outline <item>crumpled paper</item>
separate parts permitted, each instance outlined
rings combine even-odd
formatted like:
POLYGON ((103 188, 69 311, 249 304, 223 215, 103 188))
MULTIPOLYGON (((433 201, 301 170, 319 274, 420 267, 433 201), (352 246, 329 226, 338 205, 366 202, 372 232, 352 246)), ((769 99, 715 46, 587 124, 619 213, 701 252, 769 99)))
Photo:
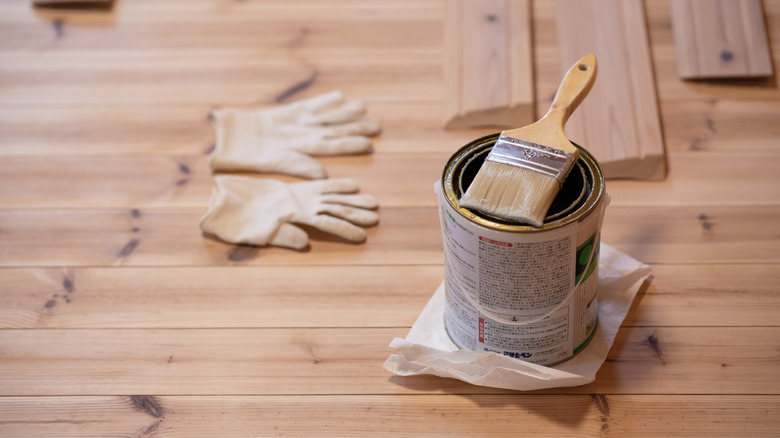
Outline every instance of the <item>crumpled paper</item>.
POLYGON ((384 364, 384 368, 397 375, 404 376, 427 374, 458 379, 475 385, 526 391, 549 388, 578 386, 590 383, 605 360, 621 324, 625 317, 638 290, 650 274, 650 267, 603 243, 600 250, 598 285, 598 327, 590 343, 578 354, 566 362, 550 367, 531 363, 489 352, 461 350, 450 339, 444 327, 444 310, 445 298, 443 282, 437 289, 405 338, 395 338, 389 345, 400 353, 391 355, 384 364))

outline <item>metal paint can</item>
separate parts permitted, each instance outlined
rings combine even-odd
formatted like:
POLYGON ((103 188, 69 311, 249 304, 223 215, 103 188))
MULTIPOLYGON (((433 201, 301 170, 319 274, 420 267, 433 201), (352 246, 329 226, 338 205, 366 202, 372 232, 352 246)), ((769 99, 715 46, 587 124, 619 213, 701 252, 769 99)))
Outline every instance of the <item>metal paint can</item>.
POLYGON ((445 257, 445 327, 452 341, 462 349, 488 351, 542 365, 552 365, 568 360, 584 348, 593 337, 597 323, 598 252, 603 214, 609 199, 605 189, 603 174, 597 162, 591 154, 579 146, 581 156, 562 186, 540 228, 510 222, 459 206, 459 198, 471 182, 499 136, 494 134, 473 141, 459 150, 450 158, 436 187, 445 257))

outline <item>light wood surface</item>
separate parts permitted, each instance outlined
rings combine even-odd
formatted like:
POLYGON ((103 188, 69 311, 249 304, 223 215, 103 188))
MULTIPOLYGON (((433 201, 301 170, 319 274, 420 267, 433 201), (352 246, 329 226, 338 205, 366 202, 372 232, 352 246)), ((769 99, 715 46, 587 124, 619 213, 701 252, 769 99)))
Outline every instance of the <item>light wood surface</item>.
POLYGON ((607 178, 630 178, 660 180, 666 176, 666 159, 657 103, 656 88, 646 23, 647 18, 642 0, 625 0, 616 3, 608 0, 557 0, 557 20, 561 57, 561 72, 566 71, 575 60, 591 52, 595 53, 599 63, 599 77, 581 109, 574 113, 565 130, 571 140, 594 152, 607 178))
POLYGON ((527 0, 485 0, 478 2, 463 0, 445 1, 443 70, 445 108, 444 129, 458 129, 488 126, 510 128, 526 125, 534 121, 534 104, 531 1, 527 0))
POLYGON ((772 63, 765 27, 761 0, 671 0, 672 23, 677 52, 677 64, 680 77, 687 79, 741 77, 771 76, 773 72, 772 63))
MULTIPOLYGON (((678 76, 669 0, 644 0, 648 39, 669 173, 663 181, 607 181, 612 200, 605 217, 602 241, 652 266, 653 278, 640 291, 595 382, 584 386, 523 393, 474 386, 448 378, 394 376, 381 368, 393 337, 404 336, 442 279, 442 247, 433 186, 451 152, 491 129, 442 130, 446 102, 443 76, 445 4, 440 0, 310 0, 225 2, 221 0, 118 0, 111 11, 41 11, 22 0, 0 0, 0 347, 0 436, 228 436, 703 436, 777 436, 780 431, 780 146, 780 95, 776 78, 722 81, 682 81, 678 76), (310 229, 311 247, 303 251, 228 245, 202 235, 197 224, 208 203, 212 180, 206 161, 214 139, 205 114, 217 107, 259 108, 340 88, 350 98, 363 100, 384 126, 371 155, 321 158, 332 177, 352 177, 380 202, 380 224, 369 229, 366 244, 351 245, 310 229)), ((547 111, 560 79, 561 52, 555 1, 532 1, 536 113, 547 111)), ((763 1, 772 59, 780 59, 780 1, 763 1)))

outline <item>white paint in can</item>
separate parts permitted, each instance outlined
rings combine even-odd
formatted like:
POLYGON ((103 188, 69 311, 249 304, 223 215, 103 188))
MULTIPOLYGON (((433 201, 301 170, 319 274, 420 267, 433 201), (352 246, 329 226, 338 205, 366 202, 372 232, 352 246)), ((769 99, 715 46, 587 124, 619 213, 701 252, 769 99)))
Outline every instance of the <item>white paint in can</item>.
POLYGON ((587 171, 594 172, 585 202, 565 217, 539 228, 494 222, 458 206, 453 192, 452 181, 447 179, 447 172, 435 189, 439 196, 439 208, 445 257, 445 326, 450 337, 460 348, 493 352, 538 364, 553 365, 571 358, 587 344, 595 331, 597 320, 598 251, 603 213, 608 200, 597 163, 586 163, 587 171))

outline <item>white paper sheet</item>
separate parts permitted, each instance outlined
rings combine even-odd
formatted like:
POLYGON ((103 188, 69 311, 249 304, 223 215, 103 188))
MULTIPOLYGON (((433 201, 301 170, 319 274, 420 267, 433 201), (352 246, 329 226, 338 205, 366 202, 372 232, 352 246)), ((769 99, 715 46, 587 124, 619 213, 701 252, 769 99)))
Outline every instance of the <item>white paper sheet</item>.
POLYGON ((592 382, 598 370, 605 360, 608 352, 638 290, 650 274, 650 267, 602 243, 599 261, 599 281, 598 326, 592 340, 581 352, 571 359, 553 367, 534 364, 492 353, 459 349, 450 339, 445 330, 443 317, 445 297, 443 283, 438 288, 405 338, 395 338, 389 345, 401 354, 390 355, 383 367, 396 375, 407 376, 426 374, 458 379, 476 385, 526 391, 548 388, 578 386, 592 382))

